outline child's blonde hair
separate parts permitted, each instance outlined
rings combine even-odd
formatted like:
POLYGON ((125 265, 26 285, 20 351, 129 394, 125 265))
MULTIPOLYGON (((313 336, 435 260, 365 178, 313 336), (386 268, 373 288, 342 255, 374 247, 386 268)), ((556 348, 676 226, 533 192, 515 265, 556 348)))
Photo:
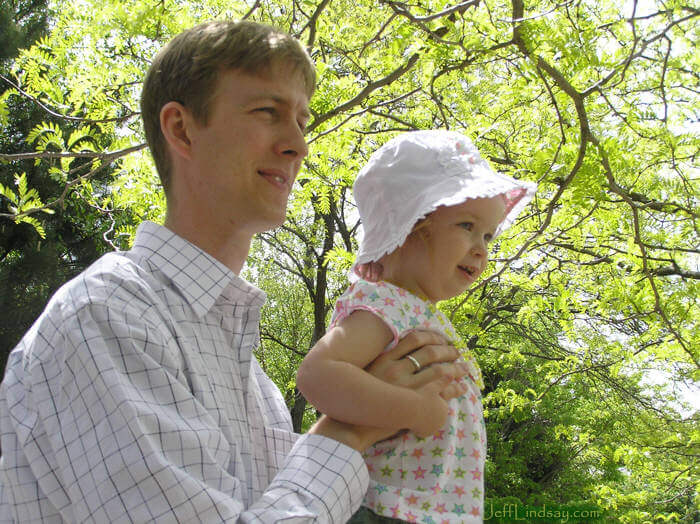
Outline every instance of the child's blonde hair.
POLYGON ((407 242, 411 239, 418 237, 425 243, 427 232, 423 231, 431 224, 430 214, 417 222, 405 240, 403 244, 393 251, 384 255, 380 260, 359 264, 354 266, 354 270, 355 274, 364 280, 371 282, 377 282, 383 279, 384 272, 384 266, 387 260, 391 260, 392 256, 407 242))

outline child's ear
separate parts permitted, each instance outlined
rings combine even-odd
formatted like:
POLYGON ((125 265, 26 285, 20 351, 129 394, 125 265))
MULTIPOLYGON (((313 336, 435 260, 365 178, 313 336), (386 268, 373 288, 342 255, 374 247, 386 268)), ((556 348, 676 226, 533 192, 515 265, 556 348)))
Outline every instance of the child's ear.
POLYGON ((429 236, 429 227, 431 223, 431 219, 430 214, 422 219, 419 220, 413 227, 409 236, 412 235, 416 235, 416 238, 423 239, 427 239, 429 236))
POLYGON ((427 240, 430 236, 429 228, 424 226, 420 226, 415 228, 409 235, 406 239, 411 238, 423 242, 427 240))
POLYGON ((375 260, 371 262, 358 265, 355 269, 355 273, 363 279, 370 282, 375 282, 380 281, 383 273, 383 265, 375 260))

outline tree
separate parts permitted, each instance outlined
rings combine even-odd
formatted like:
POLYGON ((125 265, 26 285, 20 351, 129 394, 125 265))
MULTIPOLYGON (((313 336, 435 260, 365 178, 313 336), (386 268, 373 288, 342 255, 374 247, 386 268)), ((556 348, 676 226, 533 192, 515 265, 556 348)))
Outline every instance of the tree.
MULTIPOLYGON (((418 2, 323 0, 263 0, 235 2, 101 2, 99 10, 69 5, 56 15, 50 35, 15 60, 11 88, 0 100, 0 115, 18 96, 100 132, 101 143, 72 149, 68 143, 42 150, 36 140, 21 152, 39 156, 42 162, 89 159, 91 168, 61 178, 62 187, 105 210, 126 210, 114 231, 133 234, 131 218, 158 217, 162 206, 136 114, 139 81, 156 48, 179 30, 207 17, 249 18, 274 23, 298 36, 308 47, 318 67, 319 83, 308 131, 310 150, 284 228, 259 237, 248 264, 248 275, 266 289, 272 306, 263 316, 260 360, 288 397, 297 425, 314 417, 294 391, 294 371, 299 359, 325 329, 333 300, 346 284, 345 276, 356 244, 357 218, 349 191, 357 169, 380 144, 402 130, 439 127, 464 130, 498 170, 539 183, 538 197, 515 227, 499 238, 487 277, 463 296, 442 304, 484 369, 489 447, 486 494, 495 501, 511 496, 523 503, 590 503, 606 509, 612 520, 631 522, 659 519, 693 522, 698 516, 698 413, 679 392, 699 379, 698 320, 698 254, 697 123, 698 61, 696 52, 698 8, 676 0, 619 5, 609 0, 556 3, 422 0, 418 2), (108 166, 101 190, 90 184, 101 165, 108 166)), ((12 211, 6 194, 0 218, 8 228, 29 227, 13 221, 27 217, 46 224, 41 208, 61 210, 42 195, 41 202, 12 211)), ((3 152, 0 160, 18 162, 20 152, 3 152)), ((29 180, 26 191, 39 187, 39 181, 29 180)))
POLYGON ((0 174, 0 187, 4 198, 0 210, 7 217, 0 222, 0 300, 5 320, 0 328, 0 366, 4 369, 6 356, 40 313, 52 293, 63 283, 86 267, 102 253, 119 245, 119 240, 109 238, 115 227, 125 222, 112 211, 101 208, 99 195, 105 192, 112 175, 108 169, 95 173, 89 183, 68 182, 68 176, 88 172, 95 166, 79 155, 63 154, 64 148, 75 152, 98 151, 112 139, 104 135, 95 124, 75 115, 65 115, 52 110, 37 97, 23 91, 11 77, 18 67, 29 66, 28 75, 50 74, 48 67, 51 57, 43 43, 51 11, 44 0, 6 2, 0 8, 0 21, 3 55, 0 59, 0 92, 6 104, 5 118, 0 118, 0 150, 4 152, 6 161, 0 174), (20 48, 31 47, 36 41, 39 60, 25 61, 27 56, 20 48), (32 213, 42 208, 44 220, 37 220, 32 213), (26 155, 27 145, 33 145, 36 151, 26 155), (14 63, 9 59, 19 56, 14 63), (6 219, 14 218, 14 224, 6 219))
POLYGON ((49 13, 47 6, 47 0, 7 0, 0 8, 0 62, 13 58, 18 49, 29 46, 44 34, 46 30, 49 13))

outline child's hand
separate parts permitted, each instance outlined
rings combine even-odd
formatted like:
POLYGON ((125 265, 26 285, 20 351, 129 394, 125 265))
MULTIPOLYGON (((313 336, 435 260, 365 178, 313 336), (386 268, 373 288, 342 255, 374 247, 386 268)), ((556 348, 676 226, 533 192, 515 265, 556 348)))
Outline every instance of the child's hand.
POLYGON ((449 400, 460 397, 469 390, 464 378, 469 370, 466 363, 455 363, 455 365, 463 375, 452 380, 443 388, 441 395, 444 400, 449 400))
POLYGON ((448 404, 441 394, 442 388, 439 382, 432 382, 415 392, 420 396, 420 405, 415 422, 410 429, 420 438, 426 438, 433 435, 443 427, 447 421, 448 415, 448 404))

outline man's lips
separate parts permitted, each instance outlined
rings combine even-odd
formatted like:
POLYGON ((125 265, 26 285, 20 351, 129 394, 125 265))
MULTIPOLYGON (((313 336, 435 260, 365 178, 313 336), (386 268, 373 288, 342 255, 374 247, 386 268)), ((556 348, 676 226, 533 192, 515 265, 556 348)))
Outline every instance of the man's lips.
POLYGON ((270 182, 275 185, 281 188, 289 189, 289 177, 284 171, 276 169, 262 169, 257 172, 265 178, 270 182))

